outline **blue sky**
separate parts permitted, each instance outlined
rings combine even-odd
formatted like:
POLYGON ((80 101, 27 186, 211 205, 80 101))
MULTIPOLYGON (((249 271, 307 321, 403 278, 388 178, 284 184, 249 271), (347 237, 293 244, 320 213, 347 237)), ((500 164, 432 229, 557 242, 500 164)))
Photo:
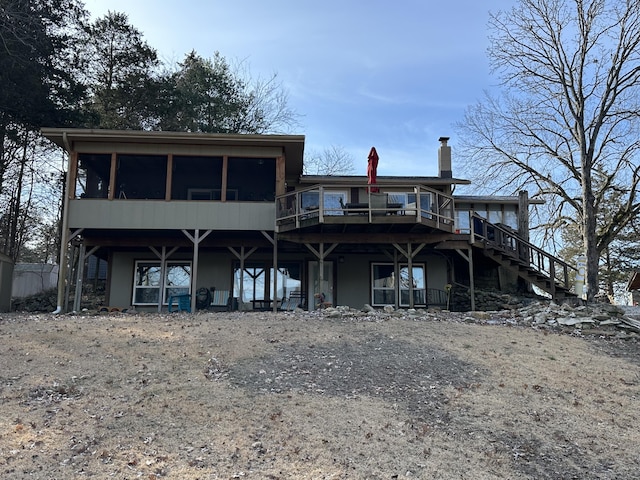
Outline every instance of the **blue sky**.
POLYGON ((353 156, 356 173, 366 174, 367 154, 374 145, 380 157, 377 175, 437 175, 438 137, 451 136, 454 176, 465 176, 456 169, 456 142, 453 124, 462 120, 466 107, 476 102, 485 90, 495 87, 496 79, 490 75, 486 52, 488 11, 509 10, 517 0, 399 0, 395 2, 376 0, 327 0, 320 2, 300 0, 182 0, 84 0, 93 20, 111 11, 124 12, 164 60, 178 62, 193 49, 206 58, 218 51, 231 62, 244 60, 253 77, 269 78, 274 72, 288 91, 290 106, 301 115, 299 133, 306 135, 306 150, 320 152, 329 146, 340 146, 353 156))

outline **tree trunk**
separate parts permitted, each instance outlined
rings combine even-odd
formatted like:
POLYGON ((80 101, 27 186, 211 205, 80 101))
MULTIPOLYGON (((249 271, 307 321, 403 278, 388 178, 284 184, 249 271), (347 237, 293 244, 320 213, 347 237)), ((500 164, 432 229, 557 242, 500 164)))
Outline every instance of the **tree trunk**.
POLYGON ((583 225, 583 236, 586 259, 586 265, 587 301, 593 301, 598 291, 598 279, 599 253, 597 248, 595 199, 592 188, 591 173, 588 167, 583 167, 582 172, 582 203, 583 225))
POLYGON ((16 187, 15 194, 10 211, 10 226, 8 234, 9 250, 9 255, 16 263, 18 260, 21 247, 19 240, 19 228, 21 212, 21 201, 23 184, 24 178, 25 166, 27 159, 27 150, 29 137, 28 132, 25 132, 22 156, 20 163, 20 169, 16 187))

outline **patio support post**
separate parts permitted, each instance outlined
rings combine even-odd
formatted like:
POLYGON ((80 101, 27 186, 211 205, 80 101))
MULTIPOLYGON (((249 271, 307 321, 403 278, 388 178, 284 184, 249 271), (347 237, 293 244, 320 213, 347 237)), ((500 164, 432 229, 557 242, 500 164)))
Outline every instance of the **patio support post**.
POLYGON ((239 311, 244 311, 243 294, 244 277, 245 265, 245 247, 241 246, 240 270, 240 279, 239 290, 238 307, 239 311))
MULTIPOLYGON (((469 282, 470 299, 471 311, 475 311, 475 291, 474 274, 473 255, 473 251, 471 246, 469 246, 466 253, 460 249, 456 249, 459 255, 460 255, 468 262, 470 283, 469 282)), ((472 234, 473 237, 473 231, 472 234)))
MULTIPOLYGON (((63 309, 65 312, 69 310, 69 300, 70 288, 74 277, 73 276, 74 271, 73 267, 75 264, 75 259, 79 249, 72 241, 82 233, 84 229, 80 228, 71 233, 66 241, 69 243, 71 252, 69 257, 67 266, 68 266, 66 277, 64 295, 64 302, 63 309)), ((75 278, 77 282, 78 277, 77 275, 78 271, 76 267, 76 276, 75 278)), ((75 304, 75 297, 74 302, 75 304)))
POLYGON ((166 246, 163 246, 160 253, 155 247, 150 246, 149 248, 160 260, 160 280, 159 287, 158 310, 159 314, 162 311, 165 275, 165 267, 166 261, 179 247, 175 247, 167 253, 166 246))
POLYGON ((86 253, 86 247, 83 240, 80 245, 79 262, 77 273, 76 282, 76 288, 74 300, 74 306, 73 310, 77 312, 80 310, 81 302, 81 297, 83 285, 84 267, 85 261, 100 247, 95 246, 86 253))
MULTIPOLYGON (((319 259, 319 265, 318 263, 319 269, 319 293, 322 294, 322 288, 324 280, 324 260, 325 256, 324 251, 324 243, 320 243, 319 246, 319 250, 320 254, 319 259)), ((322 295, 319 302, 323 301, 322 295)), ((322 308, 322 305, 319 306, 322 308)))
MULTIPOLYGON (((407 260, 408 266, 409 295, 409 307, 414 308, 415 303, 413 294, 414 290, 413 281, 413 258, 427 245, 422 242, 414 251, 412 243, 408 243, 406 250, 402 248, 399 244, 393 243, 394 247, 404 255, 407 260)), ((400 278, 398 277, 396 283, 400 284, 400 278)))
POLYGON ((473 256, 473 252, 471 246, 468 249, 469 266, 470 284, 470 290, 471 310, 475 312, 475 290, 474 271, 473 256))
POLYGON ((408 242, 407 247, 408 271, 409 293, 409 308, 413 309, 415 305, 414 298, 414 290, 413 267, 413 263, 412 244, 408 242))
POLYGON ((273 302, 273 312, 277 312, 278 308, 278 300, 277 296, 278 292, 278 261, 277 238, 277 233, 274 231, 273 237, 269 236, 268 232, 264 231, 261 231, 264 237, 272 243, 273 247, 273 268, 274 274, 273 283, 274 287, 273 302))
POLYGON ((394 308, 399 310, 400 302, 400 290, 399 283, 400 273, 400 269, 398 257, 398 252, 397 248, 394 252, 394 276, 395 280, 394 285, 394 297, 395 303, 394 308))
MULTIPOLYGON (((243 311, 243 281, 245 265, 245 259, 249 257, 253 253, 257 250, 257 247, 252 247, 249 251, 245 253, 245 246, 241 246, 239 253, 234 247, 227 247, 240 261, 240 269, 239 288, 238 309, 243 311)), ((231 302, 233 302, 233 296, 231 296, 231 302)), ((233 293, 233 287, 231 291, 233 293)))
POLYGON ((80 241, 79 252, 78 267, 76 271, 76 287, 75 291, 73 311, 78 312, 80 308, 81 294, 82 290, 82 286, 84 271, 85 247, 84 241, 80 241))
POLYGON ((278 308, 278 278, 279 274, 278 265, 278 257, 277 238, 277 234, 278 233, 274 232, 273 243, 273 252, 274 274, 274 281, 273 308, 273 312, 277 312, 278 308))
POLYGON ((62 221, 59 258, 58 286, 57 303, 57 309, 52 313, 57 314, 62 312, 64 308, 63 306, 65 293, 66 279, 69 258, 68 254, 69 248, 69 210, 69 202, 72 194, 71 175, 73 160, 76 154, 72 150, 67 138, 67 132, 63 132, 63 139, 68 156, 67 169, 63 193, 63 198, 62 221))
POLYGON ((193 262, 191 274, 191 306, 190 304, 191 312, 195 313, 196 305, 196 292, 197 280, 199 257, 199 243, 203 240, 210 234, 212 230, 207 230, 201 237, 199 229, 195 229, 193 237, 188 231, 183 229, 182 232, 193 242, 193 262))
MULTIPOLYGON (((320 242, 317 251, 310 243, 305 243, 305 246, 318 258, 319 276, 319 289, 322 290, 322 283, 324 279, 324 260, 338 245, 337 243, 333 244, 327 249, 325 250, 323 242, 320 242)), ((319 294, 324 292, 320 291, 319 294)))

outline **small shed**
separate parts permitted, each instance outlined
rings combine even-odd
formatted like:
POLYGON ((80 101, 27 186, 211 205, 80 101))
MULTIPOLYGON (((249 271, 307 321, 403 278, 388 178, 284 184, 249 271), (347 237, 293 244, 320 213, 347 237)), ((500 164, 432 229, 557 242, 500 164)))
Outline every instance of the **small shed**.
POLYGON ((13 276, 13 269, 14 265, 12 259, 6 255, 0 253, 0 312, 9 312, 11 305, 11 300, 13 276))

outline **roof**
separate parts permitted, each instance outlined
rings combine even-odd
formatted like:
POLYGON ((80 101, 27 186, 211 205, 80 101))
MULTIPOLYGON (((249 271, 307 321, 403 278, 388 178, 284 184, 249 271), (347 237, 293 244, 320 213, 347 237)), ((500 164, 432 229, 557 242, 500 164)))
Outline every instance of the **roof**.
POLYGON ((68 151, 73 150, 75 142, 103 142, 124 144, 128 143, 145 144, 171 144, 226 146, 282 147, 287 160, 287 170, 298 175, 302 173, 305 135, 271 135, 204 133, 156 131, 120 130, 57 128, 42 128, 41 133, 49 140, 68 151))
MULTIPOLYGON (((472 183, 468 180, 451 178, 431 177, 407 176, 376 176, 377 183, 387 185, 400 184, 404 185, 408 184, 443 185, 461 184, 466 185, 472 183)), ((300 184, 333 184, 338 185, 342 183, 346 184, 361 183, 367 184, 367 176, 360 176, 354 175, 344 176, 322 175, 304 175, 300 177, 300 184)))
MULTIPOLYGON (((475 203, 498 204, 508 204, 510 203, 519 204, 519 196, 498 196, 500 195, 493 196, 481 195, 477 196, 471 195, 454 195, 455 201, 459 203, 475 203)), ((528 198, 528 204, 544 204, 544 201, 539 199, 532 199, 528 198)))

